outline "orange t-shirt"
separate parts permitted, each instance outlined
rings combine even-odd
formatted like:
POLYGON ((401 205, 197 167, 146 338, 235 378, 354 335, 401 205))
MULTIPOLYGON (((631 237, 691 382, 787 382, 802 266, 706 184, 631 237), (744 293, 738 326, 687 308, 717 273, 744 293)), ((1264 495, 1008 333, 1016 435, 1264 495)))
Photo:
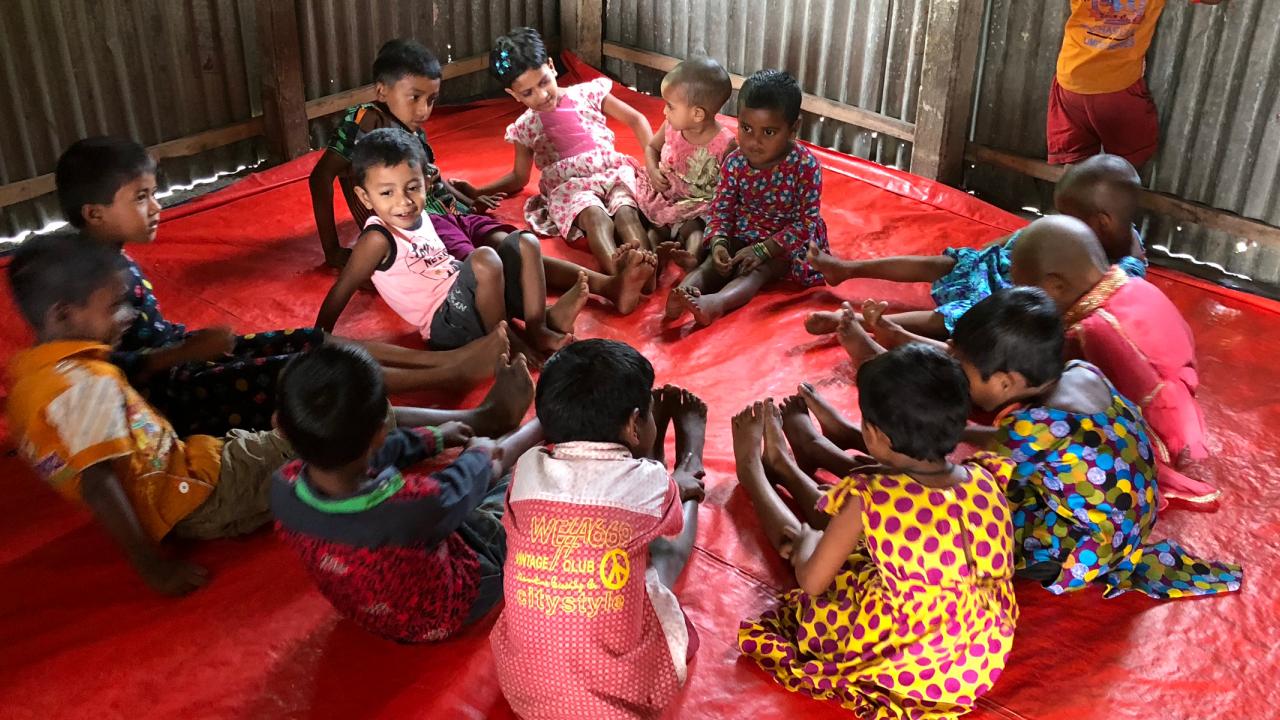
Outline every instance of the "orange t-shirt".
POLYGON ((1080 94, 1102 94, 1122 91, 1139 81, 1145 73, 1145 57, 1153 38, 1158 21, 1166 0, 1071 0, 1071 14, 1065 26, 1064 38, 1057 65, 1057 81, 1063 89, 1080 94))
POLYGON ((12 433, 24 458, 57 492, 74 501, 81 501, 81 475, 87 468, 109 461, 144 531, 156 541, 204 502, 220 480, 222 440, 208 436, 191 436, 184 444, 170 424, 131 387, 120 370, 107 360, 109 347, 90 341, 58 341, 40 344, 16 355, 9 366, 11 387, 6 410, 12 433))

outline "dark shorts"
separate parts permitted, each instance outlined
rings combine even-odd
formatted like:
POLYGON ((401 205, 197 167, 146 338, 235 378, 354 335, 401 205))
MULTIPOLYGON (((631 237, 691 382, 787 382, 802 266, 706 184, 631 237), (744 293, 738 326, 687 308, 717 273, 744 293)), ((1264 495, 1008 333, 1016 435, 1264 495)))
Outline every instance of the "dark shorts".
POLYGON ((505 529, 502 524, 506 495, 510 480, 509 475, 489 491, 479 506, 471 512, 458 531, 462 538, 475 552, 480 566, 477 596, 464 624, 471 624, 481 619, 503 599, 503 569, 507 552, 505 529))
POLYGON ((1159 130, 1157 110, 1144 79, 1119 92, 1090 95, 1082 95, 1063 89, 1054 78, 1050 95, 1047 122, 1048 162, 1055 164, 1068 164, 1078 162, 1105 151, 1123 157, 1140 169, 1157 151, 1159 130))
POLYGON ((476 247, 486 244, 484 241, 487 236, 495 232, 511 232, 515 230, 514 226, 485 215, 430 214, 429 216, 435 230, 443 242, 450 255, 460 260, 465 260, 476 247))
MULTIPOLYGON (((472 265, 473 256, 469 256, 462 264, 455 281, 446 298, 433 317, 430 328, 428 343, 432 350, 448 350, 458 348, 483 337, 486 333, 476 300, 478 284, 472 265)), ((524 312, 520 278, 522 271, 519 233, 511 233, 495 248, 503 265, 504 293, 507 318, 523 318, 524 312)))

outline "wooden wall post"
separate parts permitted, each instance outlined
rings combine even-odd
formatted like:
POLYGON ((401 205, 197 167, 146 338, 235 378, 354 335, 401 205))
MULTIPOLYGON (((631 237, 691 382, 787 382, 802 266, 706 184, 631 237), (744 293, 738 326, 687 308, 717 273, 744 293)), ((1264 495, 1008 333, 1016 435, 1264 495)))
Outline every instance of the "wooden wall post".
POLYGON ((561 41, 562 47, 575 53, 586 63, 597 68, 602 67, 603 57, 602 51, 603 35, 604 0, 561 0, 561 41))
POLYGON ((271 158, 278 162, 290 160, 309 151, 310 145, 296 13, 293 0, 256 0, 256 15, 261 64, 261 89, 264 127, 271 158))
POLYGON ((916 119, 915 141, 912 152, 911 172, 957 186, 962 181, 965 144, 970 118, 984 4, 982 0, 930 0, 916 119))

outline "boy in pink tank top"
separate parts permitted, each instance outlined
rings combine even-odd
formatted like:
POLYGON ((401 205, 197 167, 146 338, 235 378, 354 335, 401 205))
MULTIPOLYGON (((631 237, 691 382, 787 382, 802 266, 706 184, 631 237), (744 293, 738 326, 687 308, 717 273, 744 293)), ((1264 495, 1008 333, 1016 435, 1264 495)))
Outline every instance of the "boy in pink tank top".
POLYGON ((512 346, 537 358, 549 355, 570 340, 575 319, 593 292, 620 304, 637 302, 645 278, 626 274, 608 277, 563 260, 542 257, 538 239, 529 233, 513 232, 494 248, 480 247, 462 261, 455 260, 424 212, 427 185, 423 174, 427 162, 420 143, 403 130, 389 128, 372 131, 355 143, 351 161, 357 197, 372 212, 346 265, 321 306, 316 325, 330 331, 357 289, 370 280, 389 306, 418 329, 431 348, 450 351, 480 339, 504 322, 522 320, 523 326, 511 325, 512 346), (546 305, 547 285, 564 293, 553 305, 546 305))
POLYGON ((687 664, 697 648, 697 637, 672 591, 687 562, 696 532, 697 506, 702 497, 702 454, 707 409, 700 399, 672 385, 653 391, 653 366, 633 348, 612 340, 586 340, 569 346, 548 360, 536 390, 536 410, 550 448, 533 448, 516 462, 503 519, 509 548, 504 573, 505 607, 491 635, 499 682, 514 711, 527 720, 570 718, 612 719, 657 718, 670 704, 687 675, 687 664), (669 472, 662 461, 666 426, 675 423, 676 470, 669 472))

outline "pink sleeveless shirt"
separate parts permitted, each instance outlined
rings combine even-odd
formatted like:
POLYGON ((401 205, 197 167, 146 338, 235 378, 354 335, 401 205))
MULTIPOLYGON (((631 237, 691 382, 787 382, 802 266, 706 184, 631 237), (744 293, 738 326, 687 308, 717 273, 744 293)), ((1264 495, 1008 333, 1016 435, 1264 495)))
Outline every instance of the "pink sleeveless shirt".
POLYGON ((456 278, 460 265, 450 254, 425 213, 418 228, 408 231, 386 225, 376 215, 369 218, 365 225, 366 229, 379 225, 389 238, 390 250, 386 258, 373 275, 372 282, 385 302, 406 321, 417 327, 424 340, 428 339, 433 316, 444 301, 456 278))

